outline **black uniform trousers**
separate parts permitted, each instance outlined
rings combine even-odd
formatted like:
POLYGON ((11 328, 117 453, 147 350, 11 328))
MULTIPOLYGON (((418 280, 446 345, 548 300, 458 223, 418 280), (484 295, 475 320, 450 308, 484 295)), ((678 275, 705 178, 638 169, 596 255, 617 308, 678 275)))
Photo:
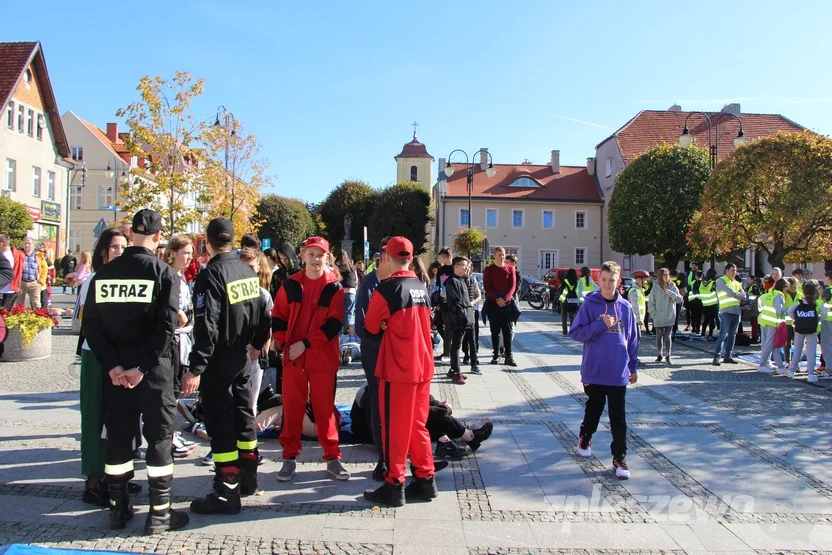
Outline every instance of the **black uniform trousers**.
POLYGON ((212 356, 200 381, 200 393, 203 403, 203 411, 206 431, 211 438, 211 446, 215 464, 218 468, 226 466, 239 466, 240 451, 251 452, 256 450, 257 442, 250 386, 250 378, 251 364, 246 349, 232 351, 216 351, 212 356))
POLYGON ((688 301, 689 320, 692 327, 692 333, 700 333, 703 307, 702 301, 698 299, 688 301))
POLYGON ((514 322, 507 307, 500 307, 495 303, 489 303, 489 312, 488 317, 492 340, 493 357, 496 358, 500 355, 500 346, 502 345, 506 359, 512 359, 512 347, 514 335, 514 322))
POLYGON ((627 386, 611 386, 588 384, 584 384, 584 390, 588 397, 585 410, 585 415, 580 430, 580 435, 591 437, 595 433, 604 410, 605 401, 608 405, 608 412, 612 437, 611 452, 614 459, 625 460, 627 450, 626 437, 627 428, 626 423, 625 401, 627 386))
POLYGON ((171 487, 173 478, 172 442, 176 415, 176 401, 173 391, 173 369, 171 358, 162 358, 159 365, 147 371, 139 384, 132 389, 114 385, 108 375, 104 375, 104 421, 107 432, 107 442, 105 462, 105 474, 110 483, 124 483, 133 477, 133 459, 136 446, 136 431, 141 417, 144 423, 143 433, 147 442, 146 465, 148 478, 151 488, 165 489, 171 487))

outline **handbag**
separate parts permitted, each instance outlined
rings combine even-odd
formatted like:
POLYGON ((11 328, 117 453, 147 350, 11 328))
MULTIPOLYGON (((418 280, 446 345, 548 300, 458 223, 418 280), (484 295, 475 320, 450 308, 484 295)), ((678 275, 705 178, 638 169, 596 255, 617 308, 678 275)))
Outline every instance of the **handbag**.
POLYGON ((788 342, 788 327, 785 322, 781 322, 778 326, 775 333, 774 342, 774 348, 784 348, 788 342))
POLYGON ((517 302, 513 299, 504 307, 507 311, 508 316, 511 321, 516 323, 520 316, 521 312, 517 302))

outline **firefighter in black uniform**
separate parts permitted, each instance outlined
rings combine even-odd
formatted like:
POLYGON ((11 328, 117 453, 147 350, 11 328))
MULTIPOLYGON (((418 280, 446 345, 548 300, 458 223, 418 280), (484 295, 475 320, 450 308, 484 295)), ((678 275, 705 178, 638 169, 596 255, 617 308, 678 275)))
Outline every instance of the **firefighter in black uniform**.
POLYGON ((171 267, 158 259, 154 252, 160 241, 162 222, 160 215, 153 210, 142 209, 133 217, 133 246, 128 247, 121 256, 98 269, 91 282, 84 309, 83 332, 94 354, 109 377, 104 378, 104 421, 107 432, 105 475, 108 485, 111 505, 109 519, 110 529, 122 529, 134 513, 129 497, 128 482, 133 476, 134 439, 141 415, 144 422, 143 432, 147 442, 146 467, 149 485, 150 507, 144 533, 153 534, 184 527, 189 521, 187 513, 174 511, 169 507, 173 477, 172 441, 176 411, 172 341, 178 318, 180 280, 171 267))
POLYGON ((240 495, 252 495, 257 489, 258 452, 250 386, 250 359, 256 359, 270 334, 270 318, 256 273, 231 252, 235 235, 231 222, 226 219, 213 219, 206 228, 208 253, 213 257, 197 276, 194 287, 195 320, 193 349, 190 358, 190 370, 183 378, 183 393, 188 395, 198 387, 202 399, 206 431, 210 437, 216 474, 214 492, 191 503, 191 511, 202 514, 222 513, 237 514, 241 508, 240 495))

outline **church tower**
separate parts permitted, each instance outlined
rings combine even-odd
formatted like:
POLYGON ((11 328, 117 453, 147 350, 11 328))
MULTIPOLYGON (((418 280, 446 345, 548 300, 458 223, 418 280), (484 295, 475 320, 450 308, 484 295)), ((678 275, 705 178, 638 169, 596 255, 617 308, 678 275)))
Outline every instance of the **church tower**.
POLYGON ((397 164, 397 183, 406 182, 417 182, 430 194, 433 186, 432 167, 434 159, 427 151, 426 146, 418 141, 416 128, 419 124, 414 123, 413 140, 403 146, 401 153, 395 157, 397 164))

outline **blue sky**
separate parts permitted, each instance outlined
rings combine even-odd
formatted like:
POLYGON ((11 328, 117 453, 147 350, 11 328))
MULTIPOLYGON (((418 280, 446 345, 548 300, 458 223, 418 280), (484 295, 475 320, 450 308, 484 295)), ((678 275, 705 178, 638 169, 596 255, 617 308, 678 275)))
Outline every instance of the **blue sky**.
POLYGON ((832 76, 827 67, 832 46, 832 3, 824 0, 792 2, 761 0, 749 2, 699 0, 695 2, 523 0, 515 3, 498 0, 397 2, 385 0, 295 2, 284 1, 150 0, 133 5, 92 0, 39 2, 37 11, 50 17, 31 17, 32 0, 5 0, 3 12, 8 18, 0 40, 42 40, 60 111, 70 110, 102 127, 115 119, 114 112, 137 98, 135 86, 144 73, 171 75, 176 69, 207 77, 206 90, 194 105, 195 112, 210 119, 221 103, 261 139, 276 184, 269 192, 320 202, 344 178, 360 178, 379 188, 395 181, 395 156, 412 134, 411 122, 419 121, 419 137, 437 160, 458 147, 470 152, 488 146, 496 163, 547 162, 551 149, 561 149, 561 164, 582 165, 600 141, 642 109, 666 109, 676 101, 686 110, 718 110, 727 102, 740 101, 743 112, 780 113, 823 134, 832 134, 832 76))

